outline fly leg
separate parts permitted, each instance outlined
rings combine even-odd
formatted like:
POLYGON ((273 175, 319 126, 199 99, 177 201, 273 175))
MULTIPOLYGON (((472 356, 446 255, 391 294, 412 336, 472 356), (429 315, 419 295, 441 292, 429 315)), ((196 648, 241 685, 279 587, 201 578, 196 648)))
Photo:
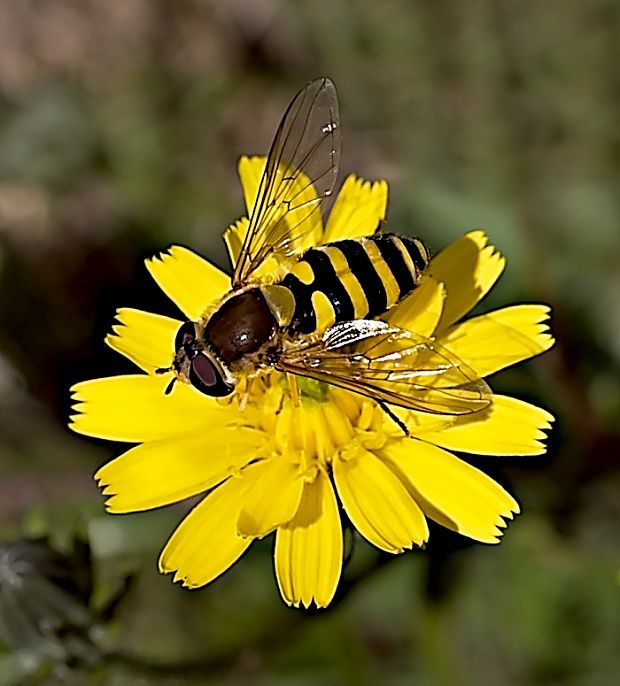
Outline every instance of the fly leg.
POLYGON ((287 378, 289 389, 289 391, 294 407, 300 407, 301 404, 299 390, 296 376, 287 372, 287 378))
POLYGON ((405 436, 410 437, 410 433, 405 424, 388 406, 387 404, 381 401, 376 401, 381 409, 397 424, 400 429, 404 432, 405 436))
POLYGON ((247 405, 249 398, 250 392, 254 378, 248 378, 245 383, 245 387, 240 395, 238 407, 239 412, 243 412, 247 405))

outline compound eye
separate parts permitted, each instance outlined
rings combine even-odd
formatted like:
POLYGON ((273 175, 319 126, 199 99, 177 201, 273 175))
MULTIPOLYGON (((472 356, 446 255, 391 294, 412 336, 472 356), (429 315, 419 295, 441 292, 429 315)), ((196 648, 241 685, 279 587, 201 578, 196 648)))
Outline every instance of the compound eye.
POLYGON ((191 344, 195 339, 195 327, 193 321, 187 321, 181 325, 176 334, 175 341, 175 350, 181 350, 185 346, 191 344))
POLYGON ((209 357, 203 354, 199 354, 191 361, 189 377, 190 382, 196 389, 205 394, 210 396, 219 397, 228 395, 233 392, 234 388, 226 383, 220 370, 209 357))

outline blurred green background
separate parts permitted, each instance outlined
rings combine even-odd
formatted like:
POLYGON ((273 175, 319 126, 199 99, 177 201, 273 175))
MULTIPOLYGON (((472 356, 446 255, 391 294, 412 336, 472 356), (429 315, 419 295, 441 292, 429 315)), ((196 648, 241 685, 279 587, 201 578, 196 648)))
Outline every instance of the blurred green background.
POLYGON ((620 6, 616 0, 385 0, 227 0, 54 0, 0 1, 0 539, 47 537, 58 550, 71 553, 74 535, 90 543, 95 577, 91 606, 101 608, 127 574, 134 580, 104 631, 110 652, 93 668, 74 660, 36 658, 0 647, 0 685, 48 684, 293 684, 545 685, 604 686, 620 681, 620 6), (471 459, 516 494, 524 510, 498 547, 472 544, 435 527, 427 550, 388 559, 358 540, 337 601, 328 611, 311 613, 283 607, 270 568, 271 540, 264 541, 218 582, 199 592, 186 592, 155 572, 156 555, 186 506, 126 517, 107 516, 90 474, 120 449, 73 436, 65 428, 71 382, 130 369, 102 341, 118 305, 173 310, 146 276, 141 259, 175 242, 188 244, 227 266, 221 231, 244 211, 235 166, 239 154, 265 154, 285 105, 307 80, 325 74, 335 79, 341 100, 343 139, 342 179, 349 171, 390 181, 389 229, 422 236, 435 251, 472 228, 483 227, 509 261, 505 275, 484 304, 486 309, 518 300, 552 303, 557 347, 539 360, 498 375, 492 386, 548 408, 558 417, 547 457, 471 459))

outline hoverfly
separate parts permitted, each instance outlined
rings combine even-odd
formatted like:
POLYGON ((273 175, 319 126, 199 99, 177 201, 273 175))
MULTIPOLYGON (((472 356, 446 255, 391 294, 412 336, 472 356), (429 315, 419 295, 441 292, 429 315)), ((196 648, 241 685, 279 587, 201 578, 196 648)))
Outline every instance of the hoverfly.
POLYGON ((490 405, 490 388, 469 366, 433 341, 377 319, 415 290, 429 261, 429 254, 420 239, 377 231, 374 235, 303 249, 303 227, 311 226, 322 202, 331 195, 337 176, 340 154, 340 127, 338 101, 334 84, 327 77, 312 81, 291 101, 276 132, 232 276, 230 290, 212 310, 197 321, 183 322, 176 335, 172 366, 156 371, 176 373, 166 393, 178 379, 209 396, 230 396, 242 379, 251 379, 267 368, 326 382, 372 398, 385 408, 386 403, 425 412, 458 415, 479 411, 490 405), (256 275, 272 255, 285 267, 285 276, 273 280, 256 275), (317 192, 309 197, 310 187, 317 192))

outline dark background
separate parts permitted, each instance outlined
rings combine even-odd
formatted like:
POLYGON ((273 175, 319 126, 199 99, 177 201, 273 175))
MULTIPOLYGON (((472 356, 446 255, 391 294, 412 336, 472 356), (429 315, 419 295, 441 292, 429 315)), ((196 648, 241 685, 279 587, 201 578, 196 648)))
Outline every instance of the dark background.
MULTIPOLYGON (((134 665, 110 661, 94 671, 74 670, 63 682, 82 684, 291 684, 550 685, 603 686, 616 682, 620 673, 620 297, 620 5, 612 0, 298 1, 0 0, 0 538, 47 536, 62 550, 76 533, 91 543, 99 587, 127 572, 137 573, 136 583, 118 610, 108 639, 136 657, 134 665), (390 181, 389 229, 422 236, 435 251, 470 229, 483 227, 508 260, 507 272, 484 304, 486 308, 518 301, 542 301, 552 304, 557 347, 540 359, 493 378, 493 387, 549 408, 558 418, 546 457, 472 459, 514 492, 524 510, 498 547, 473 544, 433 528, 428 550, 387 559, 358 540, 337 601, 329 611, 310 613, 285 608, 278 595, 271 566, 271 540, 256 545, 240 564, 209 588, 190 594, 156 573, 156 555, 186 506, 126 517, 107 516, 90 474, 116 450, 70 434, 65 428, 71 382, 130 369, 102 341, 118 305, 174 311, 148 279, 141 259, 175 241, 190 245, 228 267, 220 232, 244 211, 235 165, 239 154, 264 154, 286 104, 307 80, 324 74, 336 81, 341 101, 343 138, 342 179, 349 171, 390 181)), ((0 684, 19 684, 13 654, 0 652, 0 684)))

